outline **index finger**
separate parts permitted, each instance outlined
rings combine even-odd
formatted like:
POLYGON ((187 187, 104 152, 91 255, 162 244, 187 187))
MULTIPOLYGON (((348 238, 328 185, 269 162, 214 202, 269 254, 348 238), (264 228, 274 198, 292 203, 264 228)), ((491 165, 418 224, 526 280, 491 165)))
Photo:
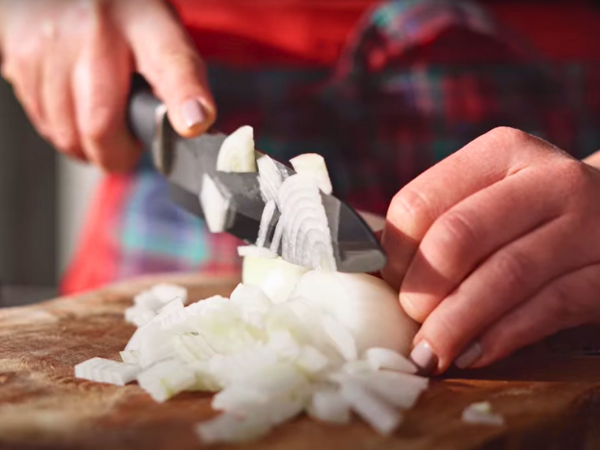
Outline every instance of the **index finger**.
POLYGON ((180 135, 188 137, 199 135, 208 129, 216 118, 216 109, 208 84, 204 64, 186 31, 174 12, 165 2, 144 0, 139 2, 130 1, 122 3, 123 28, 132 49, 137 70, 147 79, 157 96, 165 103, 170 121, 174 128, 180 135))

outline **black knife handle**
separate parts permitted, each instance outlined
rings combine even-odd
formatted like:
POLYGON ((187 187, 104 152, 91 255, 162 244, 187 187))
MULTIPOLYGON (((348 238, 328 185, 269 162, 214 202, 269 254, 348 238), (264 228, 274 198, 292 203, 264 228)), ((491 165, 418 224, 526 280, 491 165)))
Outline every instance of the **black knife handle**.
POLYGON ((158 109, 163 105, 161 101, 153 95, 150 85, 146 81, 141 75, 134 74, 127 109, 127 119, 129 127, 133 134, 144 146, 145 150, 150 151, 156 135, 158 120, 158 109))

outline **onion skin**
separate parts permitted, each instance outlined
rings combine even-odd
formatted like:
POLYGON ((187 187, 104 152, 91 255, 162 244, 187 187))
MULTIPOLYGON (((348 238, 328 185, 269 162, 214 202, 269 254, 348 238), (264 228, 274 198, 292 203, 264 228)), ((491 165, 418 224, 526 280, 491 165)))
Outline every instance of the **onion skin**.
POLYGON ((383 280, 367 274, 355 274, 317 270, 313 270, 303 275, 298 282, 291 296, 293 298, 301 298, 310 305, 334 316, 350 331, 356 342, 357 349, 360 354, 370 348, 379 347, 391 349, 405 356, 409 354, 412 341, 418 330, 418 324, 405 313, 398 300, 398 293, 383 280))

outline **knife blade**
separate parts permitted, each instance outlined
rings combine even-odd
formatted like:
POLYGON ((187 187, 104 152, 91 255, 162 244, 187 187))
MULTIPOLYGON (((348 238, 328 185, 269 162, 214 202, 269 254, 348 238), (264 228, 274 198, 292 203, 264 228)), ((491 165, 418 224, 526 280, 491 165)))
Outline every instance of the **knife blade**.
MULTIPOLYGON (((205 173, 228 193, 230 200, 225 231, 250 244, 256 243, 265 202, 262 197, 258 180, 258 173, 225 173, 216 170, 217 157, 222 143, 227 136, 217 131, 211 131, 195 138, 183 138, 176 133, 167 117, 165 106, 150 92, 146 83, 137 79, 134 83, 128 106, 128 121, 134 135, 150 150, 153 163, 168 182, 169 195, 176 204, 196 216, 204 219, 204 213, 199 200, 205 173)), ((343 272, 376 272, 386 264, 386 256, 370 227, 351 206, 332 195, 321 193, 322 202, 328 219, 337 270, 343 272)), ((294 170, 281 162, 273 160, 284 179, 294 174, 294 170)), ((277 215, 268 227, 266 246, 270 245, 277 221, 277 215)), ((281 257, 281 245, 278 252, 281 257)))

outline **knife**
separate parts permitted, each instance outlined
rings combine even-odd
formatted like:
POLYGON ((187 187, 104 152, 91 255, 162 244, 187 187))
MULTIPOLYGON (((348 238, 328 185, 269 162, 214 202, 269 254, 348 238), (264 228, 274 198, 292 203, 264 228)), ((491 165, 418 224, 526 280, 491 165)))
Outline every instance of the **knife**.
MULTIPOLYGON (((167 117, 165 105, 153 95, 147 83, 140 77, 136 76, 132 85, 127 114, 130 128, 137 139, 150 151, 152 160, 158 171, 167 179, 170 196, 174 203, 196 216, 204 218, 199 198, 205 173, 229 190, 231 200, 228 221, 225 231, 253 245, 257 240, 260 222, 265 203, 261 195, 258 180, 258 173, 226 173, 216 171, 216 163, 221 144, 227 136, 217 131, 210 131, 197 138, 183 138, 174 131, 167 117)), ((333 196, 321 193, 321 198, 328 219, 337 270, 341 272, 376 272, 386 264, 386 256, 372 230, 356 211, 346 203, 333 196)), ((273 160, 284 178, 296 173, 289 166, 273 160)), ((269 248, 277 221, 272 219, 265 244, 269 248)), ((283 246, 279 246, 279 256, 283 246)))

